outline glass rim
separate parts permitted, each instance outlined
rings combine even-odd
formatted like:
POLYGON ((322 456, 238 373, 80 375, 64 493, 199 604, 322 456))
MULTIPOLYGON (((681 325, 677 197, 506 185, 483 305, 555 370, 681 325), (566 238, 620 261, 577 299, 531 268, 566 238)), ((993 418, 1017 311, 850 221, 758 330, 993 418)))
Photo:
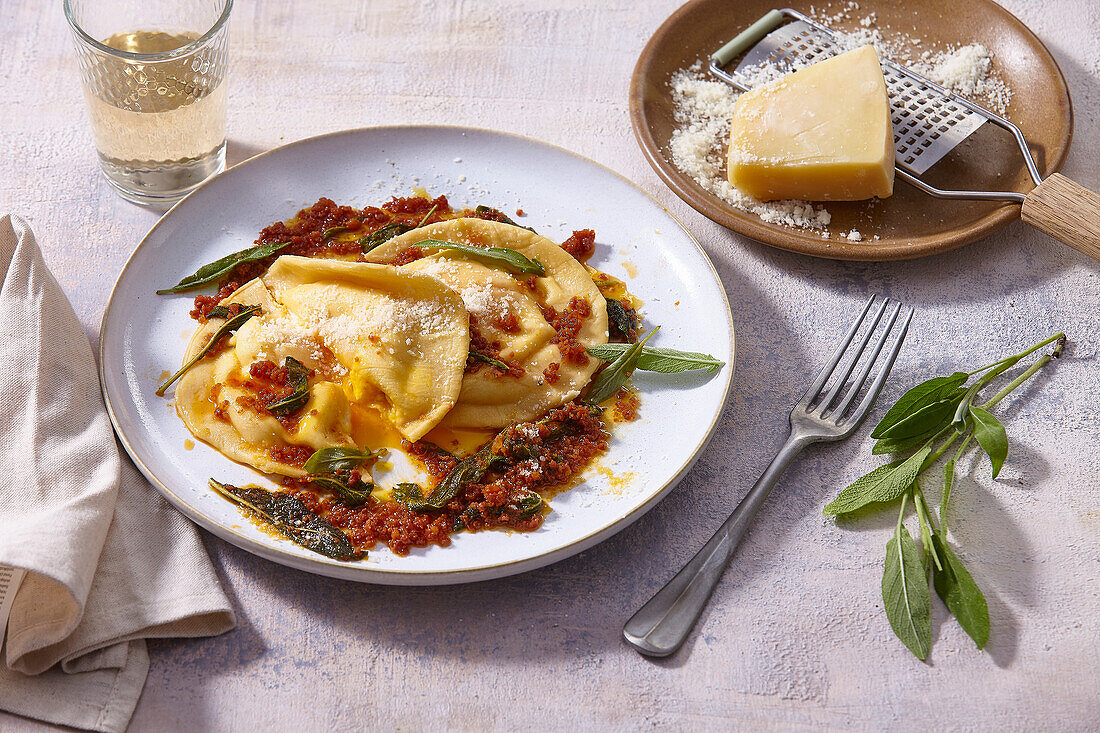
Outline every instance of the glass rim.
POLYGON ((156 62, 169 60, 185 56, 206 43, 223 28, 228 20, 233 4, 233 0, 226 0, 221 14, 212 26, 197 39, 170 51, 154 53, 140 53, 122 50, 113 48, 92 37, 81 27, 73 16, 72 7, 72 0, 64 0, 64 13, 67 21, 74 33, 80 41, 103 53, 114 56, 134 61, 156 62))

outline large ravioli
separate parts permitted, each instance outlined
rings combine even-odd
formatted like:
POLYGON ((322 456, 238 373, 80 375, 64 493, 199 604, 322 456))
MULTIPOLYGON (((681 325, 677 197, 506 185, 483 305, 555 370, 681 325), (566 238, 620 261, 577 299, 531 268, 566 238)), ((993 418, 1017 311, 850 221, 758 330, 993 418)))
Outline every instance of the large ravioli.
POLYGON ((458 401, 441 423, 451 428, 490 428, 533 419, 577 396, 600 364, 596 359, 582 357, 583 364, 563 359, 558 345, 553 341, 557 334, 543 314, 543 307, 565 312, 574 297, 586 300, 590 314, 582 320, 575 340, 584 347, 608 342, 606 303, 585 267, 553 241, 528 230, 511 225, 471 218, 461 218, 437 223, 405 233, 369 252, 367 260, 380 263, 395 261, 401 253, 428 238, 473 246, 509 248, 543 264, 546 276, 517 275, 461 252, 424 246, 427 255, 402 267, 436 277, 460 294, 471 317, 472 328, 486 341, 500 344, 500 357, 524 370, 521 376, 503 376, 495 370, 484 368, 464 375, 458 401))
MULTIPOLYGON (((231 347, 201 361, 181 378, 176 393, 176 408, 192 433, 230 457, 270 473, 298 476, 305 474, 296 464, 280 459, 280 448, 298 446, 315 450, 325 447, 356 445, 356 427, 367 410, 379 413, 406 439, 416 441, 438 423, 457 401, 469 347, 469 321, 461 297, 436 279, 415 272, 382 265, 286 256, 276 260, 264 278, 251 281, 222 302, 261 306, 262 314, 247 321, 229 341, 231 347), (299 413, 296 429, 289 430, 276 418, 248 407, 242 387, 251 364, 264 360, 280 364, 290 355, 312 370, 309 401, 299 413)), ((199 328, 188 347, 187 360, 202 347, 222 322, 216 319, 199 328)))

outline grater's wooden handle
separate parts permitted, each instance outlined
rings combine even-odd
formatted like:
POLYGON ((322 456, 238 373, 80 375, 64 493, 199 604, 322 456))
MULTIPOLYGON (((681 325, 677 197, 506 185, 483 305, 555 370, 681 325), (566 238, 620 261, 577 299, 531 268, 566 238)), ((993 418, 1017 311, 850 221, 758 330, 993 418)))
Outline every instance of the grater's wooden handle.
POLYGON ((1100 260, 1100 195, 1059 174, 1055 173, 1048 177, 1037 187, 1029 193, 1023 203, 1021 215, 1024 222, 1032 225, 1056 239, 1095 259, 1100 260))

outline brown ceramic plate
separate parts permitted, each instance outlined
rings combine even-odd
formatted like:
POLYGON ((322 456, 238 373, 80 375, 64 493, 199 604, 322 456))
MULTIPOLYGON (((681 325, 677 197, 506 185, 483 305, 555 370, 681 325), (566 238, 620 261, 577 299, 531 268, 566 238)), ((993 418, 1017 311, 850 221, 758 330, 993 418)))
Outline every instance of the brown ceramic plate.
MULTIPOLYGON (((674 126, 669 81, 673 73, 703 59, 776 6, 773 0, 692 0, 679 9, 658 29, 641 54, 630 84, 631 123, 643 152, 662 180, 683 200, 709 218, 737 232, 779 248, 827 258, 855 260, 898 260, 943 252, 974 241, 1004 227, 1020 215, 1019 204, 934 199, 899 179, 892 197, 873 204, 829 202, 831 239, 823 239, 820 234, 766 223, 754 215, 733 207, 703 188, 673 165, 667 148, 674 126), (839 235, 854 228, 868 240, 877 233, 880 241, 853 243, 839 235)), ((1042 42, 1013 15, 989 0, 935 0, 904 2, 863 0, 850 19, 829 24, 837 30, 854 30, 860 18, 875 13, 875 25, 887 39, 920 38, 929 49, 979 42, 994 53, 993 68, 1015 93, 1005 115, 1020 127, 1044 176, 1057 171, 1065 160, 1072 134, 1072 105, 1062 72, 1042 42)), ((930 170, 924 180, 942 188, 1013 190, 1027 193, 1033 186, 1014 140, 1001 129, 987 123, 930 170)), ((793 6, 808 15, 809 6, 793 6)), ((824 7, 828 15, 840 8, 824 7)))

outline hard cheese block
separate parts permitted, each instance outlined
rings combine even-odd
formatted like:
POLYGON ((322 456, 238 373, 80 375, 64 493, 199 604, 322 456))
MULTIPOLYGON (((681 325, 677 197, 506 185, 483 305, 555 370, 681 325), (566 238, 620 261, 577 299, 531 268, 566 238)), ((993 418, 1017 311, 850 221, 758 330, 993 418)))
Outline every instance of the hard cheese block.
POLYGON ((894 176, 894 147, 888 94, 877 54, 873 46, 863 46, 796 72, 742 95, 735 104, 728 159, 728 179, 733 186, 761 200, 792 199, 847 201, 891 196, 894 176))

